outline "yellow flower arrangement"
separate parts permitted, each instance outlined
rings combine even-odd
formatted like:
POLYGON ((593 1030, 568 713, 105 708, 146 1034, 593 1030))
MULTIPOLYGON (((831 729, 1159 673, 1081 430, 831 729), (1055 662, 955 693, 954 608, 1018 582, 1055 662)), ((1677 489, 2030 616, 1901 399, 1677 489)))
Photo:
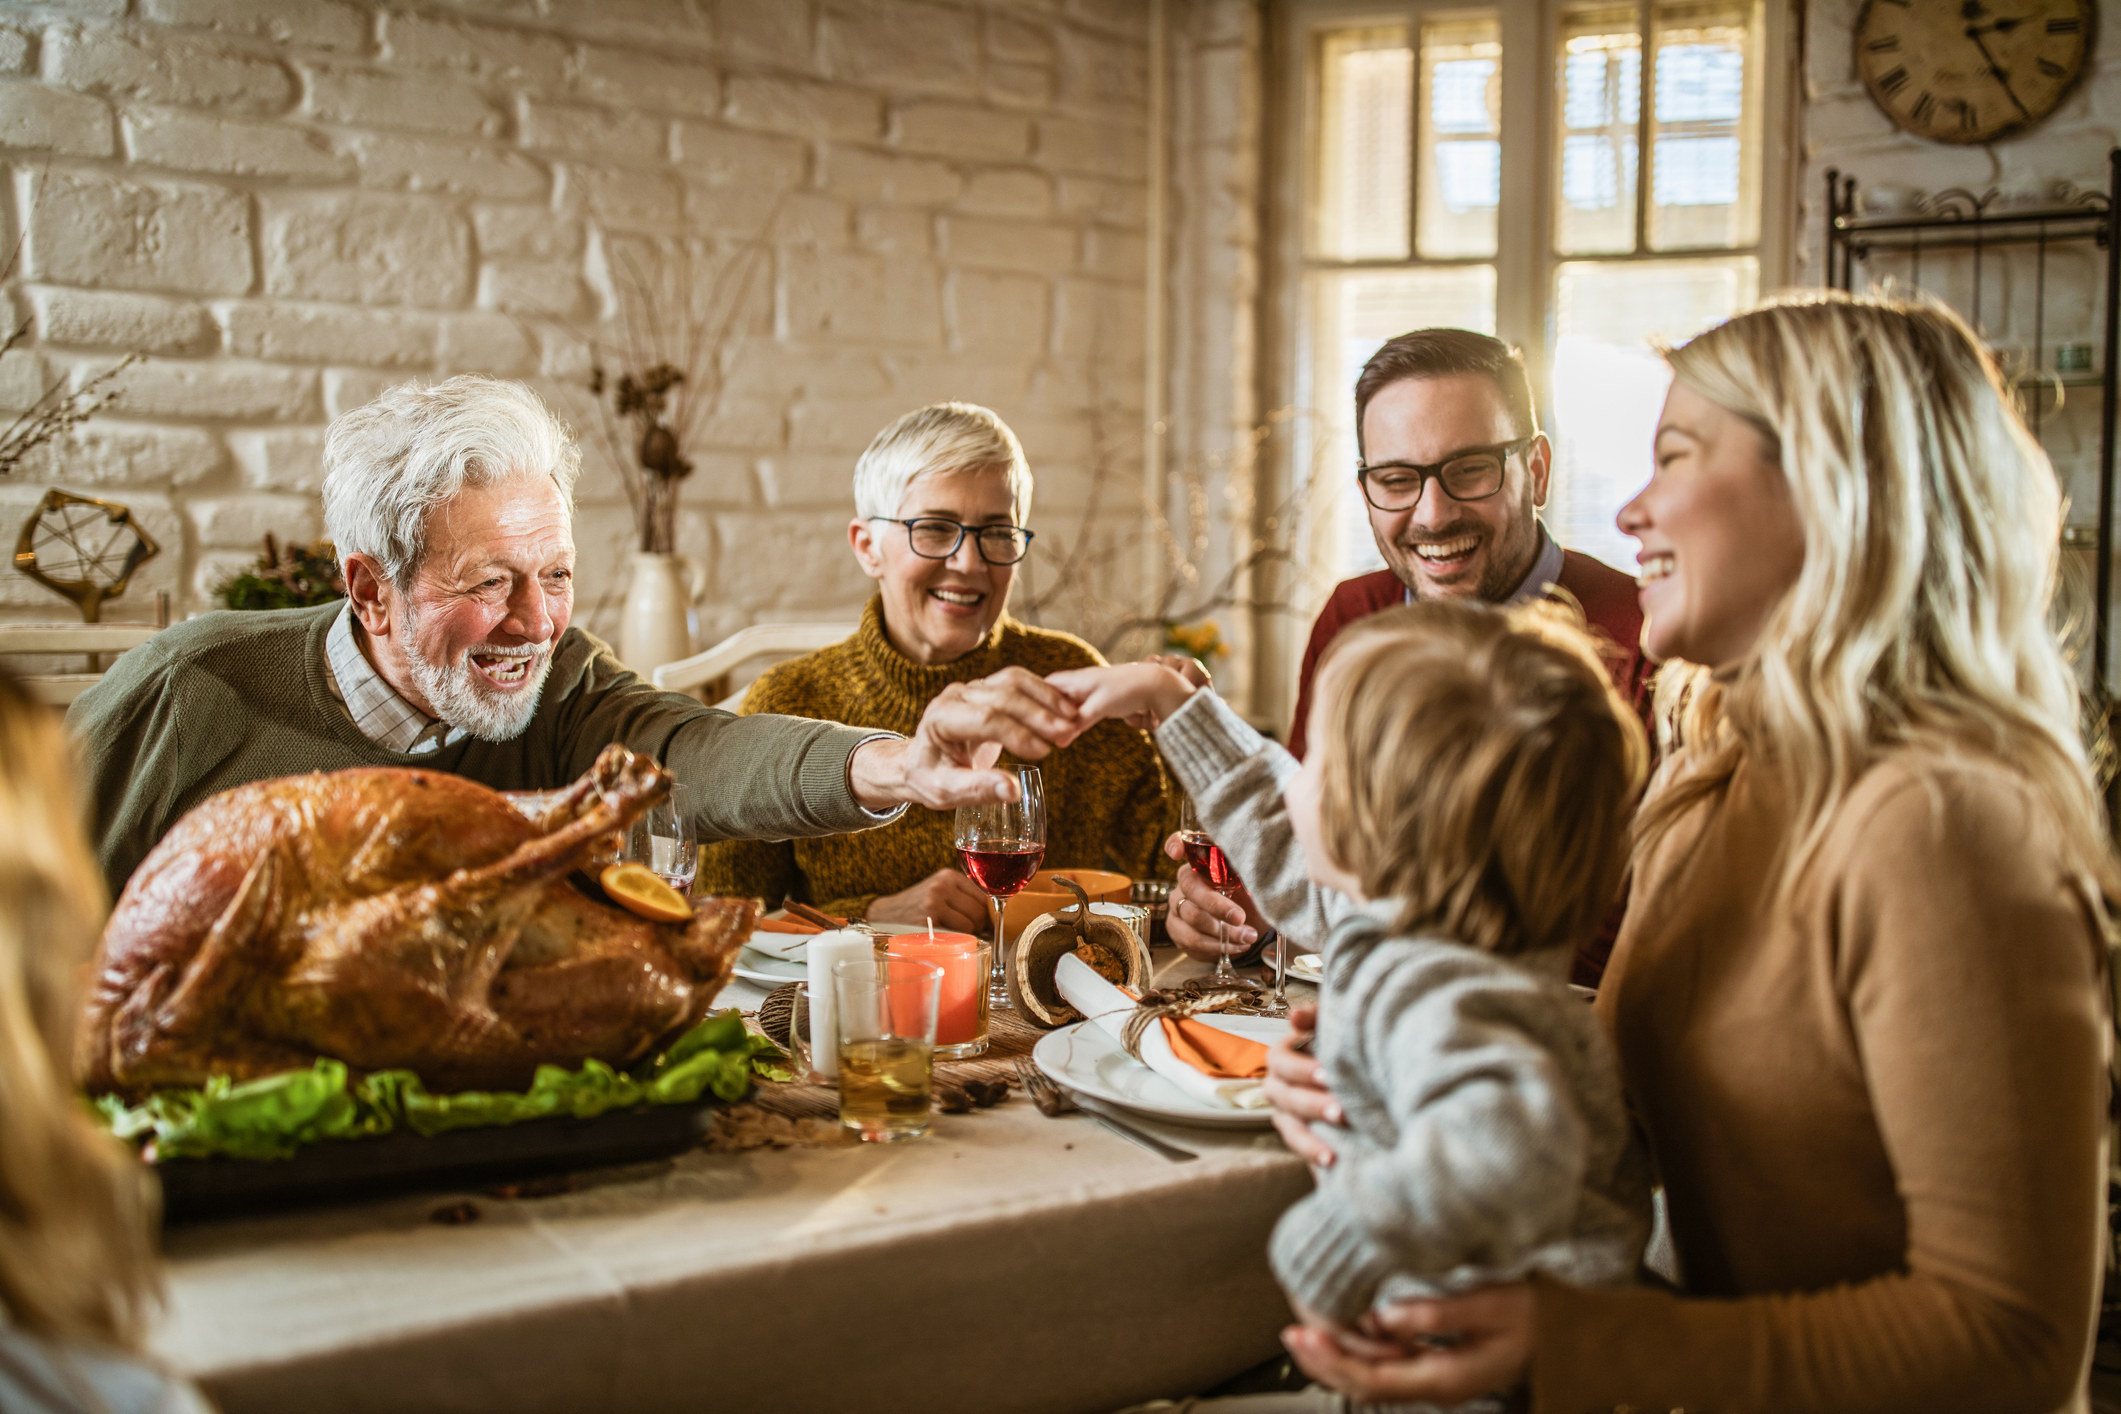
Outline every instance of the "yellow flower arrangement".
POLYGON ((1206 664, 1226 654, 1227 648, 1221 637, 1218 625, 1211 620, 1192 624, 1165 623, 1164 628, 1164 651, 1184 654, 1195 658, 1206 664))

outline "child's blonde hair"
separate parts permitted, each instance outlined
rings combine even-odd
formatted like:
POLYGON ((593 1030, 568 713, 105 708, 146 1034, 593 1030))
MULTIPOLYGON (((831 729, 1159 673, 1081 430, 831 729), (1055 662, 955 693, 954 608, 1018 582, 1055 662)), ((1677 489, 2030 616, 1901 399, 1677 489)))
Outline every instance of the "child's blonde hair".
POLYGON ((1367 897, 1400 901, 1402 930, 1437 933, 1481 949, 1511 954, 1574 943, 1596 930, 1618 892, 1627 854, 1628 821, 1646 772, 1647 748, 1641 723, 1612 687, 1580 615, 1560 604, 1541 603, 1506 609, 1447 601, 1425 601, 1366 617, 1335 639, 1321 672, 1311 740, 1320 754, 1322 839, 1333 860, 1356 878, 1367 897))
POLYGON ((94 1125, 69 1079, 65 1062, 82 1006, 82 978, 107 908, 106 889, 82 829, 70 753, 57 717, 0 672, 0 1305, 13 1322, 38 1335, 136 1348, 156 1289, 152 1237, 154 1210, 147 1180, 136 1163, 94 1125))

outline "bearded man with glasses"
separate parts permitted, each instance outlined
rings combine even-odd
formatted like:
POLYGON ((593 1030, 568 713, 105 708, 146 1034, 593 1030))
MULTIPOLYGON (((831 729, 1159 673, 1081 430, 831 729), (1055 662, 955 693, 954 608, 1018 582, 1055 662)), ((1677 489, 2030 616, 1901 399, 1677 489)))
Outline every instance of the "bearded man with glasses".
MULTIPOLYGON (((1030 550, 1032 477, 1020 443, 1000 417, 980 406, 945 402, 908 413, 881 432, 857 462, 849 543, 858 564, 879 586, 852 638, 776 666, 751 685, 740 712, 810 717, 881 730, 919 721, 931 701, 954 684, 983 683, 1053 694, 1043 675, 1104 662, 1095 649, 1073 636, 1026 626, 1005 612, 1016 568, 1030 550)), ((950 811, 911 809, 894 823, 861 834, 777 842, 731 841, 701 850, 699 886, 718 893, 807 902, 836 915, 873 922, 925 923, 956 931, 984 933, 989 916, 986 896, 957 868, 950 811)), ((1049 817, 1045 863, 1052 868, 1109 868, 1140 878, 1171 872, 1156 846, 1176 823, 1177 807, 1160 758, 1146 732, 1105 721, 1039 759, 1049 817)))
MULTIPOLYGON (((1556 542, 1538 517, 1549 491, 1553 448, 1538 427, 1529 380, 1520 351, 1490 336, 1459 329, 1425 329, 1397 336, 1383 344, 1364 366, 1355 385, 1358 464, 1355 476, 1379 553, 1389 567, 1339 583, 1317 619, 1302 660, 1297 705, 1288 740, 1291 753, 1304 755, 1316 667, 1332 640, 1351 623, 1389 607, 1424 599, 1465 598, 1506 605, 1558 592, 1575 601, 1604 645, 1606 666, 1615 685, 1649 721, 1651 668, 1640 646, 1643 619, 1634 578, 1556 542)), ((1187 869, 1180 869, 1169 913, 1168 933, 1189 954, 1208 960, 1225 951, 1245 957, 1261 954, 1274 934, 1248 893, 1223 898, 1187 869)), ((1592 942, 1579 957, 1578 980, 1595 982, 1611 940, 1592 942)), ((1323 921, 1282 919, 1298 948, 1323 941, 1323 921)), ((1276 818, 1261 828, 1286 833, 1286 819, 1276 818)))
POLYGON ((1391 338, 1367 361, 1356 382, 1357 481, 1378 551, 1389 568, 1341 582, 1317 619, 1302 662, 1297 706, 1289 737, 1292 754, 1303 756, 1314 669, 1328 645, 1346 625, 1379 610, 1419 599, 1470 598, 1497 604, 1515 603, 1560 590, 1582 607, 1589 624, 1612 645, 1607 662, 1617 688, 1646 710, 1649 669, 1639 645, 1642 621, 1633 577, 1556 543, 1538 517, 1551 485, 1552 447, 1537 423, 1529 379, 1519 350, 1486 335, 1460 329, 1424 329, 1391 338))

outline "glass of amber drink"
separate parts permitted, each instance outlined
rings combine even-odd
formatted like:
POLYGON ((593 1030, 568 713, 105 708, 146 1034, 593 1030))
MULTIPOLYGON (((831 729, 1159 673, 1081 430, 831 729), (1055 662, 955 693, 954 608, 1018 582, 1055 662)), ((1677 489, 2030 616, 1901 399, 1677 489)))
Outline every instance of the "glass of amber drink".
POLYGON ((892 1142, 920 1137, 929 1130, 938 1004, 944 969, 935 963, 885 955, 844 960, 834 964, 841 1124, 866 1142, 892 1142))

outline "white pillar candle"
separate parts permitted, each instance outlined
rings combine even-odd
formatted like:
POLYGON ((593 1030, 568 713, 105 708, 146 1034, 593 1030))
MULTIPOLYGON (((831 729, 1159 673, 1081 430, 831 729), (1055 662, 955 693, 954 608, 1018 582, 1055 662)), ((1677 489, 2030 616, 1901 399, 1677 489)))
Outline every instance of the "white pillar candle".
POLYGON ((849 930, 824 932, 813 937, 807 950, 810 1053, 813 1071, 826 1080, 836 1080, 838 1064, 837 1006, 832 967, 837 961, 874 956, 874 945, 870 934, 849 930))

